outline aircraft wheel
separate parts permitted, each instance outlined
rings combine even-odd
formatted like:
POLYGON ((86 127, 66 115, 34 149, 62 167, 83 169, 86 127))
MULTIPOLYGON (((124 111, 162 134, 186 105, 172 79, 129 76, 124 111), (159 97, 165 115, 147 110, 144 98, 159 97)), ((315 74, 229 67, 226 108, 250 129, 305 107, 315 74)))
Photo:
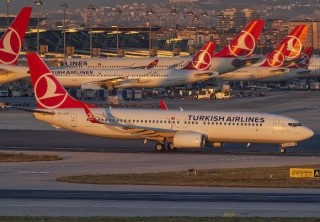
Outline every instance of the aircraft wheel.
POLYGON ((282 147, 280 149, 281 154, 282 153, 286 153, 286 149, 282 147))
POLYGON ((168 143, 167 147, 169 151, 174 151, 178 148, 174 147, 175 146, 171 143, 168 143))
POLYGON ((165 147, 164 144, 159 143, 158 142, 155 146, 156 151, 160 152, 164 151, 165 147))

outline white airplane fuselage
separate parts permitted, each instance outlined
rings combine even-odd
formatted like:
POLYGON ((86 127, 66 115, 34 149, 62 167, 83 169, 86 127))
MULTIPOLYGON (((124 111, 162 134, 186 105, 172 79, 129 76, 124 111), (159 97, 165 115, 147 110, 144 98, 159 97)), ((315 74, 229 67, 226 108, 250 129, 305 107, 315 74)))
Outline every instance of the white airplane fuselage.
POLYGON ((225 80, 234 81, 247 81, 260 80, 272 77, 274 77, 290 72, 290 69, 282 67, 273 67, 253 66, 249 66, 237 70, 232 72, 226 73, 218 76, 217 78, 225 80))
MULTIPOLYGON (((213 78, 214 74, 210 71, 178 69, 89 69, 60 67, 51 69, 61 84, 65 87, 78 87, 94 89, 106 88, 110 86, 113 88, 148 88, 177 86, 213 78), (104 82, 106 83, 100 85, 100 81, 104 82)), ((24 66, 2 65, 3 69, 12 69, 17 71, 17 74, 12 73, 8 73, 8 75, 0 75, 0 84, 8 83, 14 80, 25 78, 31 76, 28 74, 29 68, 24 66)))
MULTIPOLYGON (((108 69, 129 68, 140 67, 145 66, 155 60, 155 58, 94 58, 84 59, 66 59, 65 65, 76 68, 97 68, 102 69, 106 68, 108 69)), ((246 60, 246 61, 250 60, 253 64, 262 58, 259 56, 247 57, 240 58, 228 57, 212 57, 211 62, 208 66, 210 71, 214 71, 220 74, 233 71, 250 63, 245 63, 241 64, 234 62, 237 61, 246 60)), ((166 69, 171 68, 182 69, 191 61, 193 57, 190 56, 186 57, 160 57, 155 69, 166 69)))
POLYGON ((80 69, 67 68, 63 69, 51 69, 52 73, 56 76, 60 83, 65 87, 78 87, 95 89, 112 87, 113 88, 147 88, 164 87, 177 86, 209 79, 213 77, 213 73, 208 71, 190 70, 180 69, 182 70, 172 69, 80 69))
MULTIPOLYGON (((67 64, 71 67, 67 66, 58 68, 52 66, 52 69, 63 69, 67 70, 71 69, 78 70, 99 70, 100 72, 114 70, 118 69, 121 73, 125 74, 129 70, 145 70, 143 69, 134 69, 134 67, 143 67, 152 62, 155 58, 91 58, 87 59, 67 59, 67 64)), ((5 65, 0 65, 0 85, 12 82, 30 76, 27 72, 28 68, 23 66, 5 65)), ((231 72, 239 68, 239 63, 235 63, 234 61, 238 61, 242 59, 237 58, 227 57, 214 57, 208 65, 208 71, 212 71, 218 74, 222 74, 227 72, 231 72)), ((168 58, 164 57, 159 59, 158 65, 152 68, 148 70, 178 70, 184 68, 192 59, 192 57, 178 57, 168 58)), ((150 84, 142 87, 159 87, 159 85, 154 85, 150 84)), ((255 62, 259 60, 260 57, 252 57, 255 62)), ((178 84, 175 81, 174 85, 178 84)), ((128 85, 127 87, 132 87, 128 85)))
POLYGON ((308 138, 312 136, 313 132, 306 127, 302 126, 296 120, 286 117, 277 115, 256 113, 228 112, 185 111, 171 110, 164 111, 160 110, 117 109, 91 108, 91 111, 95 117, 106 124, 91 123, 87 118, 85 111, 80 108, 71 108, 69 109, 51 109, 45 111, 52 111, 56 114, 50 114, 34 113, 36 118, 50 124, 76 132, 102 137, 118 139, 143 139, 139 135, 122 128, 121 125, 128 125, 142 129, 147 128, 158 130, 169 130, 175 132, 175 136, 186 133, 190 136, 195 136, 200 135, 206 137, 206 142, 210 147, 215 143, 233 142, 254 143, 287 144, 295 144, 300 141, 308 138), (108 123, 117 125, 108 125, 108 123))

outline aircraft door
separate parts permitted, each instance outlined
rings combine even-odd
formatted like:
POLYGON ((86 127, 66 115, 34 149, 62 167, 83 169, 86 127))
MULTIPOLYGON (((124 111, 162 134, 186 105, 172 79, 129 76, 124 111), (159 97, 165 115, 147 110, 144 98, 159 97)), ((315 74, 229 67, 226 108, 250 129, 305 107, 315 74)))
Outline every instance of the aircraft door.
POLYGON ((77 127, 77 114, 76 113, 72 113, 71 116, 71 127, 75 127, 73 128, 77 127))
POLYGON ((279 133, 280 121, 278 120, 273 120, 273 124, 272 129, 273 133, 279 133))

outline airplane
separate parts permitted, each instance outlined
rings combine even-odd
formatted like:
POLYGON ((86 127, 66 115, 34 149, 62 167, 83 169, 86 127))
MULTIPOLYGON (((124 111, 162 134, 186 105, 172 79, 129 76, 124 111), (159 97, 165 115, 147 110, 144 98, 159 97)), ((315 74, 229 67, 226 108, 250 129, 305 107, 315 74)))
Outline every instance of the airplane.
POLYGON ((310 59, 312 55, 313 48, 311 47, 306 47, 303 51, 299 56, 299 57, 293 60, 289 60, 286 65, 286 68, 289 68, 290 70, 289 72, 282 74, 281 75, 263 79, 257 81, 268 82, 275 82, 284 81, 296 78, 308 78, 308 77, 312 71, 308 68, 310 63, 310 59))
MULTIPOLYGON (((211 42, 207 42, 203 47, 183 69, 88 69, 80 68, 82 69, 68 68, 57 68, 51 69, 52 73, 56 76, 61 84, 65 87, 79 87, 83 89, 120 88, 149 88, 162 87, 177 86, 200 81, 208 80, 219 74, 212 71, 207 71, 210 66, 210 61, 211 57, 208 55, 213 53, 215 44, 211 42)), ((22 72, 27 73, 28 67, 17 67, 17 70, 22 69, 20 70, 26 69, 22 72)))
POLYGON ((296 120, 288 117, 271 114, 247 112, 213 111, 170 110, 152 109, 134 109, 100 108, 93 105, 77 100, 70 96, 50 70, 36 53, 27 53, 27 59, 29 66, 37 104, 37 109, 30 109, 18 107, 12 107, 32 112, 35 118, 50 124, 56 127, 60 127, 72 131, 95 136, 116 139, 125 139, 151 141, 156 141, 155 149, 158 151, 164 151, 166 142, 168 150, 172 151, 178 148, 202 148, 205 146, 220 147, 225 143, 229 142, 244 143, 256 143, 279 144, 281 153, 284 153, 288 147, 296 146, 298 142, 308 139, 314 135, 313 131, 306 127, 296 120))
POLYGON ((24 42, 24 39, 27 28, 32 10, 31 6, 22 8, 22 9, 1 38, 0 41, 0 85, 3 84, 9 83, 16 80, 20 79, 20 75, 15 75, 14 71, 10 71, 10 69, 6 69, 7 66, 17 65, 19 54, 24 42))
MULTIPOLYGON (((67 59, 67 64, 74 66, 64 66, 52 69, 57 69, 56 73, 60 73, 64 70, 67 71, 73 67, 72 73, 75 79, 78 72, 79 73, 83 73, 78 76, 83 78, 86 73, 90 79, 90 74, 99 76, 104 75, 106 69, 119 69, 120 74, 115 74, 122 78, 135 71, 129 71, 129 69, 134 69, 149 66, 150 70, 154 67, 154 75, 162 75, 160 69, 169 69, 176 70, 177 68, 184 69, 195 57, 178 57, 176 58, 160 58, 155 63, 155 58, 112 58, 104 59, 99 58, 89 59, 74 59, 69 63, 67 59)), ((202 48, 198 53, 202 51, 203 55, 198 56, 212 62, 207 63, 209 71, 219 74, 222 72, 234 70, 243 66, 249 65, 260 60, 261 56, 251 56, 257 40, 264 24, 264 20, 253 20, 242 30, 230 44, 223 49, 221 53, 214 55, 214 50, 210 53, 204 51, 205 45, 202 48)), ((29 77, 28 67, 7 65, 3 69, 9 70, 14 77, 10 77, 15 80, 29 77)), ((131 83, 120 85, 116 81, 114 85, 119 88, 138 87, 137 84, 131 86, 133 81, 126 81, 131 83)), ((97 89, 102 87, 95 84, 83 85, 82 88, 97 89)), ((153 76, 152 72, 142 72, 139 74, 132 74, 136 77, 146 75, 153 76)), ((9 83, 9 80, 1 80, 0 84, 9 83)), ((103 87, 111 87, 112 84, 104 85, 102 84, 103 87)), ((146 87, 158 87, 158 85, 152 86, 151 85, 146 87)), ((109 73, 108 75, 114 75, 109 73)), ((200 79, 196 81, 202 81, 200 79)), ((123 80, 122 83, 126 83, 123 80)), ((172 83, 176 85, 176 82, 172 83)), ((64 85, 67 87, 70 85, 64 85)), ((70 87, 74 87, 71 84, 70 87)))
MULTIPOLYGON (((256 45, 257 40, 264 26, 264 20, 253 20, 230 42, 231 43, 219 52, 210 56, 215 59, 211 60, 210 69, 220 74, 234 70, 257 62, 261 60, 261 56, 251 56, 256 45)), ((87 59, 79 58, 67 58, 64 64, 71 67, 92 68, 130 68, 138 66, 143 66, 147 63, 151 62, 153 58, 91 58, 87 59)), ((158 64, 154 67, 157 69, 175 68, 182 69, 191 61, 192 57, 189 56, 185 57, 160 57, 158 64)))
POLYGON ((211 57, 208 55, 213 52, 215 44, 212 42, 208 42, 203 46, 203 50, 200 50, 186 66, 185 68, 181 69, 83 69, 77 70, 73 68, 51 69, 52 73, 56 76, 61 84, 66 87, 80 87, 83 89, 118 88, 148 88, 163 87, 176 86, 207 80, 219 74, 209 70, 211 57))
POLYGON ((266 60, 259 65, 248 66, 234 71, 217 76, 217 78, 225 80, 234 81, 246 81, 259 80, 281 75, 285 73, 289 73, 291 70, 284 66, 285 60, 286 59, 292 60, 298 57, 301 52, 306 36, 308 32, 309 26, 305 25, 297 25, 290 33, 277 47, 277 48, 267 55, 266 60))
POLYGON ((319 78, 320 76, 320 58, 318 57, 313 57, 311 58, 310 56, 310 61, 308 69, 309 72, 304 74, 303 76, 299 76, 299 78, 319 78))

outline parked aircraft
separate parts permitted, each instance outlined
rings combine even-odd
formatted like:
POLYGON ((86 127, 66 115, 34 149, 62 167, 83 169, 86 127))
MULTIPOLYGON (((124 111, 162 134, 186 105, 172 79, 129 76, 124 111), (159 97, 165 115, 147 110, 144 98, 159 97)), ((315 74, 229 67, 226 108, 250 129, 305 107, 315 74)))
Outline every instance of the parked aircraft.
POLYGON ((235 71, 223 74, 218 76, 217 78, 225 80, 238 81, 244 81, 259 80, 272 77, 278 76, 291 71, 290 68, 284 67, 285 59, 291 60, 297 58, 301 52, 306 35, 307 35, 309 26, 305 25, 297 25, 291 32, 278 46, 274 51, 267 55, 266 59, 263 63, 258 66, 255 65, 242 68, 235 71))
MULTIPOLYGON (((166 71, 162 75, 163 71, 158 70, 170 68, 173 70, 176 68, 183 69, 192 61, 193 57, 177 57, 175 58, 159 58, 159 60, 155 60, 155 58, 116 58, 100 59, 102 58, 85 59, 67 60, 68 65, 77 65, 73 70, 74 79, 77 73, 82 73, 78 76, 83 79, 87 73, 89 78, 93 75, 110 75, 110 72, 105 71, 107 68, 113 70, 118 69, 117 74, 120 80, 123 76, 140 77, 145 75, 152 76, 152 75, 165 77, 170 72, 181 73, 186 73, 186 71, 166 71), (155 67, 154 73, 143 71, 139 73, 128 70, 131 69, 155 67)), ((264 24, 264 20, 252 20, 232 42, 219 53, 214 55, 214 50, 209 54, 203 50, 199 50, 205 54, 198 56, 211 61, 210 63, 207 63, 209 71, 213 72, 217 74, 227 71, 230 71, 251 64, 260 60, 261 56, 251 56, 257 40, 264 24)), ((114 87, 118 88, 137 87, 158 87, 158 85, 154 86, 151 84, 143 84, 143 86, 139 86, 131 81, 122 81, 120 85, 118 80, 111 84, 99 84, 82 85, 83 88, 89 88, 96 89, 102 87, 114 87)), ((11 79, 15 80, 28 77, 29 76, 27 67, 19 67, 8 65, 3 67, 3 69, 9 70, 12 76, 8 79, 3 79, 0 84, 9 83, 11 79)), ((55 73, 63 72, 62 70, 69 72, 70 67, 60 67, 55 73)), ((169 86, 176 85, 178 80, 176 79, 169 86)), ((179 85, 183 84, 183 80, 179 84, 179 85)), ((199 79, 195 81, 200 81, 203 79, 199 79)), ((65 85, 69 87, 73 85, 65 85)))
POLYGON ((132 109, 98 108, 93 105, 82 102, 71 97, 58 81, 38 55, 35 53, 27 53, 27 59, 30 67, 31 77, 37 103, 37 109, 31 109, 35 117, 54 126, 81 133, 97 136, 116 139, 131 139, 149 141, 156 141, 156 151, 164 151, 166 142, 168 150, 174 150, 177 148, 201 148, 205 146, 219 146, 227 142, 280 144, 280 151, 284 153, 288 147, 296 146, 298 142, 309 138, 313 136, 313 132, 296 120, 284 116, 261 113, 218 111, 197 111, 149 109, 132 109))
MULTIPOLYGON (((258 62, 262 58, 259 56, 251 56, 256 45, 257 40, 264 26, 264 20, 252 20, 232 41, 232 42, 218 53, 211 56, 215 59, 211 60, 210 69, 220 74, 234 70, 258 62)), ((138 66, 144 66, 152 61, 153 58, 90 58, 86 59, 76 58, 70 58, 65 60, 65 65, 74 67, 91 68, 132 68, 138 66)), ((159 58, 159 61, 155 68, 160 69, 175 68, 182 69, 191 61, 192 57, 178 57, 180 56, 171 58, 165 57, 159 58)))
POLYGON ((15 19, 11 24, 0 40, 0 85, 4 84, 20 79, 20 75, 15 75, 14 71, 11 71, 5 68, 8 66, 13 65, 17 63, 20 51, 24 41, 25 33, 26 32, 30 17, 32 11, 32 7, 24 7, 20 12, 15 19))
MULTIPOLYGON (((207 42, 203 47, 183 69, 93 69, 88 69, 80 68, 76 69, 71 67, 56 68, 51 70, 63 86, 68 87, 80 87, 84 89, 119 88, 150 88, 170 86, 177 86, 195 82, 207 80, 219 74, 208 70, 210 66, 211 54, 213 53, 215 44, 211 42, 207 42)), ((17 67, 17 70, 21 70, 22 73, 27 73, 28 67, 17 67)))
POLYGON ((204 44, 203 50, 200 50, 186 66, 185 68, 181 69, 78 69, 70 68, 52 69, 53 74, 57 77, 61 84, 66 87, 77 87, 93 89, 106 88, 150 88, 172 86, 177 86, 210 79, 219 74, 209 70, 211 57, 215 44, 211 42, 204 44))

